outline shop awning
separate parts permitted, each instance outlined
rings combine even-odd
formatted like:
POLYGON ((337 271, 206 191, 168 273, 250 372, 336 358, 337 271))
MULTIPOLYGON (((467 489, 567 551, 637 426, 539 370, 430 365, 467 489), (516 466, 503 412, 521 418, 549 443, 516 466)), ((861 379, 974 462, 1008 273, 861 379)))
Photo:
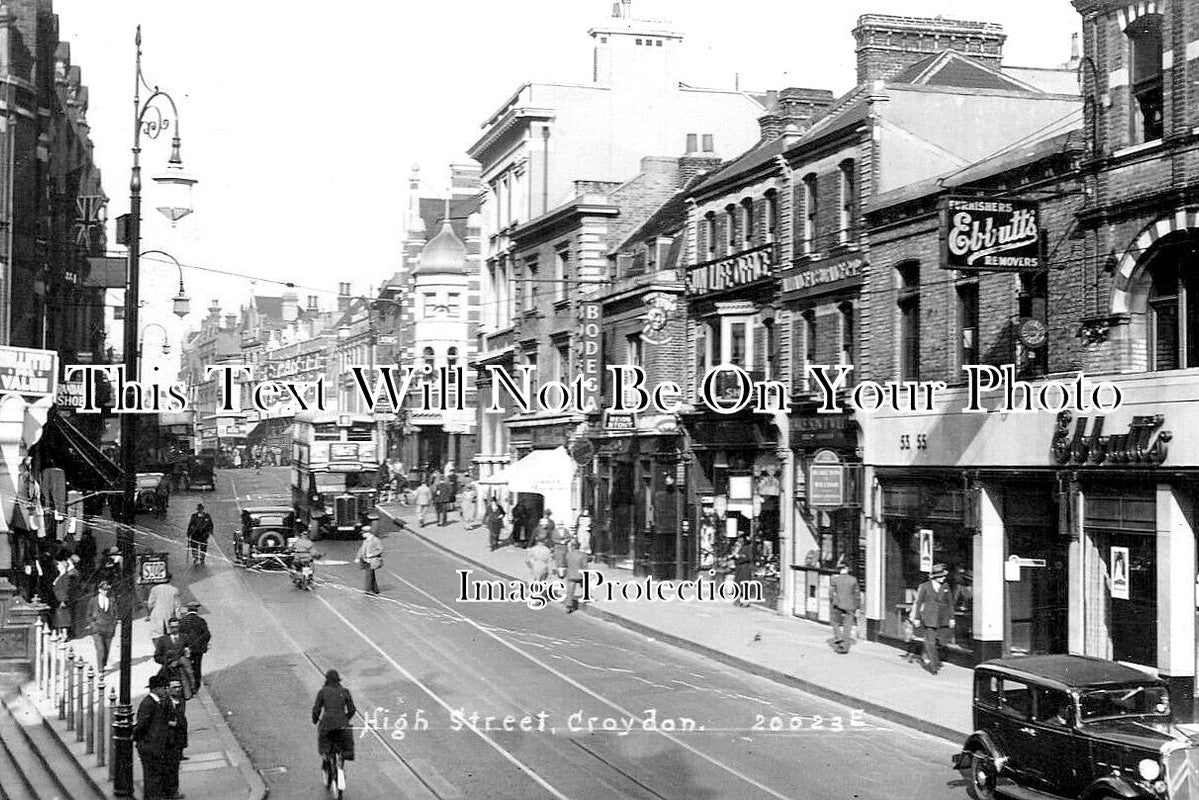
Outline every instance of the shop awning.
POLYGON ((105 455, 100 448, 55 409, 51 409, 47 419, 41 443, 44 453, 50 457, 44 460, 62 468, 73 488, 89 491, 98 491, 122 487, 123 470, 105 455))
POLYGON ((500 472, 481 480, 480 483, 506 485, 507 492, 539 494, 543 496, 545 507, 553 510, 556 518, 563 521, 574 519, 573 489, 576 470, 576 464, 564 446, 553 449, 535 450, 500 472))

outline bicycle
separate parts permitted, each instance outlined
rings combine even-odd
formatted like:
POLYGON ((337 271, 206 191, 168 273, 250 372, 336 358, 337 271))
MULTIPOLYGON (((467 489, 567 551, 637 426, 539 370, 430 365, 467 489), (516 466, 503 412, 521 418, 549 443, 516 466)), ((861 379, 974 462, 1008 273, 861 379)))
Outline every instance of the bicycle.
MULTIPOLYGON (((322 760, 322 769, 325 775, 327 790, 335 790, 337 800, 343 800, 343 795, 346 785, 341 739, 340 735, 331 744, 330 753, 322 760)), ((338 731, 344 735, 345 731, 338 731)))

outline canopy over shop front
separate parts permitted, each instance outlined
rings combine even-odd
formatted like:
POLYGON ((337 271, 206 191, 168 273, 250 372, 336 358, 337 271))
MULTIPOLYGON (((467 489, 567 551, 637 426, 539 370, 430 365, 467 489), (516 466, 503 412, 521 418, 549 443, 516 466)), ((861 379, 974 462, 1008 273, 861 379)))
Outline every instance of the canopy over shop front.
POLYGON ((573 492, 576 464, 564 446, 553 449, 534 450, 507 468, 481 481, 482 483, 506 485, 507 491, 513 493, 530 493, 542 495, 545 508, 551 509, 557 524, 568 524, 573 521, 575 512, 573 492))

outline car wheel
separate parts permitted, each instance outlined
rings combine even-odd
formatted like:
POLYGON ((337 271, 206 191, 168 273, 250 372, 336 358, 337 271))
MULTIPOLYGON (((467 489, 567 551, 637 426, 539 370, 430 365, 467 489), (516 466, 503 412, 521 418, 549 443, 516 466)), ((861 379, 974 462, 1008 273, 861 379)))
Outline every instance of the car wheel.
POLYGON ((255 542, 255 546, 261 550, 270 549, 279 549, 283 548, 286 542, 281 534, 275 531, 265 531, 260 533, 255 542))
POLYGON ((993 759, 985 753, 975 752, 971 760, 970 771, 970 783, 976 800, 992 800, 996 799, 997 771, 993 759))

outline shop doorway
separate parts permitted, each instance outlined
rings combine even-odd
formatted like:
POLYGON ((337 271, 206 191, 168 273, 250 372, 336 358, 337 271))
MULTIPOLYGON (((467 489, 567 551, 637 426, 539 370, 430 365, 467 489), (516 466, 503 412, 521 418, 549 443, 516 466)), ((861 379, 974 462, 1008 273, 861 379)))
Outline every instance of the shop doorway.
POLYGON ((1113 581, 1127 570, 1127 599, 1117 596, 1123 592, 1113 592, 1110 601, 1110 622, 1113 660, 1149 665, 1157 665, 1157 599, 1156 592, 1155 537, 1124 533, 1113 533, 1108 537, 1110 544, 1099 552, 1107 562, 1107 571, 1113 581), (1127 565, 1121 564, 1127 551, 1127 565))
POLYGON ((1006 601, 1005 638, 1007 653, 1013 655, 1064 653, 1067 649, 1069 597, 1068 550, 1058 531, 1058 502, 1052 491, 1042 487, 1011 487, 1004 494, 1004 524, 1007 541, 1007 554, 1045 565, 1022 567, 1019 581, 1005 581, 1006 601))

